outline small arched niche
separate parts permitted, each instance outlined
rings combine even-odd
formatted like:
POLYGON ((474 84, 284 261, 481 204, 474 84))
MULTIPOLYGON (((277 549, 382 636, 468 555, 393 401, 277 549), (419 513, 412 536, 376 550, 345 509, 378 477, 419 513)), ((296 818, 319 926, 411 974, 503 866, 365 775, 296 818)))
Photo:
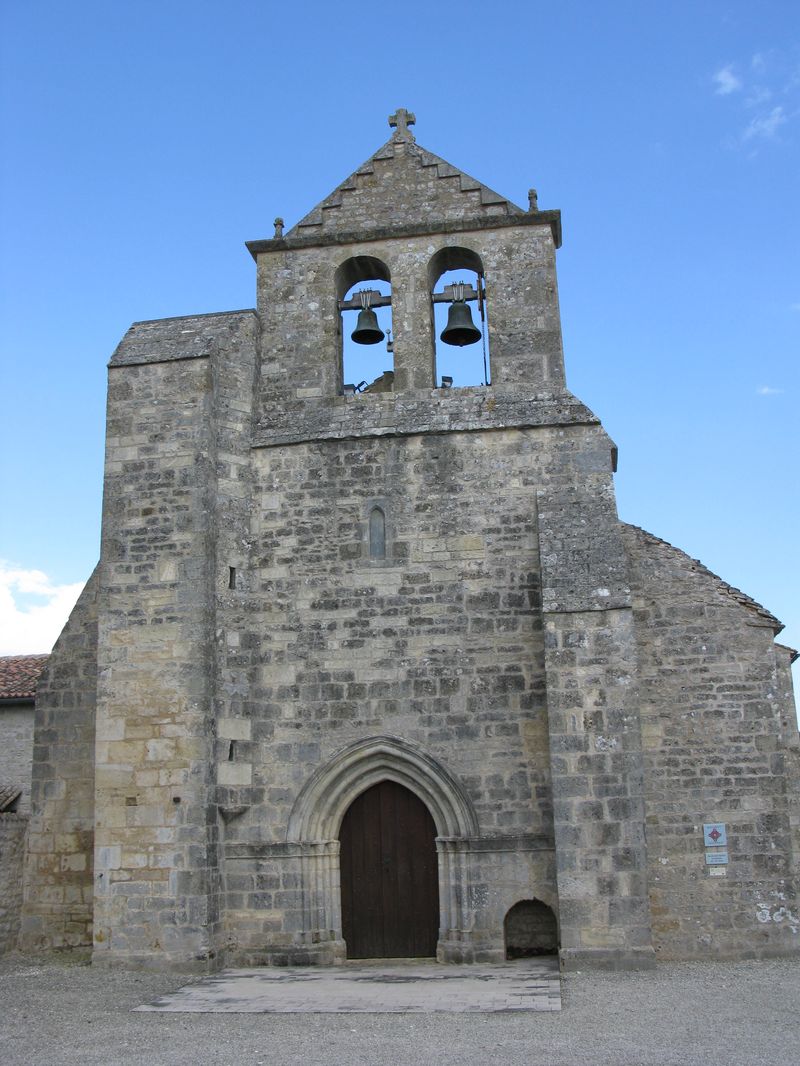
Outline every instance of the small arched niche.
POLYGON ((386 524, 385 511, 379 506, 375 505, 370 510, 368 523, 369 543, 369 558, 375 560, 382 560, 386 558, 386 524))
POLYGON ((435 355, 435 380, 439 387, 459 387, 491 384, 489 338, 483 262, 476 252, 463 247, 453 246, 441 249, 431 259, 429 265, 429 287, 431 294, 431 318, 435 355), (462 295, 477 333, 475 341, 462 346, 445 343, 440 337, 448 324, 451 305, 462 295))
POLYGON ((559 945, 557 921, 554 913, 548 905, 537 899, 530 899, 517 902, 507 913, 504 920, 504 935, 506 959, 514 959, 557 954, 559 945))
POLYGON ((340 395, 357 395, 363 392, 377 392, 392 391, 394 371, 392 332, 391 281, 389 269, 381 260, 370 256, 356 256, 348 259, 337 268, 335 282, 338 315, 340 352, 338 382, 340 395), (359 314, 366 307, 376 314, 378 330, 385 334, 374 343, 359 343, 351 338, 359 320, 359 314))

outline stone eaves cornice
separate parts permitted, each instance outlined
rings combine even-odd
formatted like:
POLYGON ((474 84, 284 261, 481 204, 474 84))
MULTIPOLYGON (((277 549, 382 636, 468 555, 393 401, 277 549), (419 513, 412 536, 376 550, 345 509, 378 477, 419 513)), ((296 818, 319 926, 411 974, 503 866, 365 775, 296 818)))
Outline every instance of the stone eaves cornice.
POLYGON ((526 226, 549 226, 556 249, 562 244, 561 210, 548 210, 506 216, 495 216, 453 220, 429 221, 405 225, 384 226, 355 232, 329 232, 303 236, 263 239, 246 242, 246 246, 255 260, 261 254, 299 249, 339 245, 348 245, 440 233, 456 233, 480 230, 493 230, 526 226))

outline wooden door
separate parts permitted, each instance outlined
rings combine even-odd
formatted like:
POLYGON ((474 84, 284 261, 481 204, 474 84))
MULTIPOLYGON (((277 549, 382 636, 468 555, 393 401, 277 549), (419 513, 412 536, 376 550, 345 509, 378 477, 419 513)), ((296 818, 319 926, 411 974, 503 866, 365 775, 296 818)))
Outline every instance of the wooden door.
POLYGON ((340 830, 340 858, 343 936, 347 943, 347 958, 403 958, 435 956, 439 925, 438 866, 435 842, 436 828, 428 809, 411 791, 393 781, 383 781, 363 792, 347 810, 340 830))

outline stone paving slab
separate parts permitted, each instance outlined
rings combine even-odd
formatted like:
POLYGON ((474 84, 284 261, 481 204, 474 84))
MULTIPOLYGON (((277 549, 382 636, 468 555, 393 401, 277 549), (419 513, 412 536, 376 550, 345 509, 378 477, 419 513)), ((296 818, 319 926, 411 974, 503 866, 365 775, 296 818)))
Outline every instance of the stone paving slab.
POLYGON ((396 961, 367 964, 349 963, 337 968, 303 967, 244 969, 226 969, 134 1009, 138 1011, 208 1013, 486 1013, 517 1011, 557 1011, 561 1009, 560 981, 557 959, 548 957, 490 966, 440 965, 432 961, 396 961))

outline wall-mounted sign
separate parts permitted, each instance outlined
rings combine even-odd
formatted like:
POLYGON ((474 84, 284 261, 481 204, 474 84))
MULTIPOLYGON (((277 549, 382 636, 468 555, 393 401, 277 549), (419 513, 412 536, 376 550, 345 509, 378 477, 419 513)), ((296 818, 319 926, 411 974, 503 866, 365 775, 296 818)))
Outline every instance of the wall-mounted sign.
POLYGON ((706 864, 710 866, 723 865, 727 865, 729 860, 727 850, 721 850, 716 852, 706 851, 706 864))
POLYGON ((704 842, 706 847, 723 846, 727 844, 726 829, 725 823, 703 823, 704 842))

